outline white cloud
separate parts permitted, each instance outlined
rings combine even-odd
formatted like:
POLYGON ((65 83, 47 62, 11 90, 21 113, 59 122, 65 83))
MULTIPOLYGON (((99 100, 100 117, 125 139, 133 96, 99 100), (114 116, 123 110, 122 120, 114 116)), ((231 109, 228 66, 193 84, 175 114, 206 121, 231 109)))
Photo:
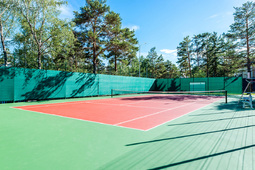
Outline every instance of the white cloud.
POLYGON ((232 11, 227 11, 227 12, 215 14, 210 16, 207 18, 205 19, 207 20, 220 19, 224 18, 222 19, 232 17, 233 13, 232 11))
POLYGON ((211 16, 207 19, 212 19, 218 17, 219 15, 220 14, 215 14, 211 16))
POLYGON ((140 27, 136 25, 132 25, 128 26, 125 26, 131 30, 136 31, 140 29, 140 27))
POLYGON ((177 56, 177 50, 176 49, 174 50, 167 49, 164 49, 160 50, 160 51, 167 54, 175 54, 175 52, 177 56))
POLYGON ((140 56, 146 57, 148 54, 148 52, 142 52, 141 51, 140 56))
POLYGON ((159 51, 163 53, 162 55, 164 59, 165 60, 169 60, 173 62, 175 65, 177 61, 177 49, 173 50, 167 49, 163 49, 159 51))
POLYGON ((233 13, 232 11, 229 11, 227 12, 226 13, 227 16, 231 15, 232 17, 233 13))
POLYGON ((73 8, 71 5, 63 5, 57 10, 60 10, 61 14, 60 15, 61 18, 66 18, 64 19, 69 18, 70 19, 74 17, 73 14, 74 9, 73 8))
POLYGON ((174 64, 176 64, 177 60, 177 54, 173 53, 174 54, 162 54, 163 57, 165 61, 169 60, 170 61, 174 64))

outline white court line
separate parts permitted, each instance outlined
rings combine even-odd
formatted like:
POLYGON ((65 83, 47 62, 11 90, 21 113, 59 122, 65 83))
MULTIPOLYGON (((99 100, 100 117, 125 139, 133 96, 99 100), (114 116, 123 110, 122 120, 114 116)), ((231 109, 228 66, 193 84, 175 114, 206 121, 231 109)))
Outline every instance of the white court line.
POLYGON ((119 126, 112 124, 105 123, 89 120, 87 120, 76 118, 64 116, 53 114, 46 113, 42 112, 27 110, 19 108, 13 108, 15 109, 24 110, 22 111, 27 111, 40 114, 48 116, 59 117, 68 119, 81 121, 93 123, 97 123, 103 125, 112 126, 120 128, 129 129, 141 131, 146 131, 146 130, 135 128, 129 127, 119 126))
POLYGON ((75 102, 70 102, 56 103, 45 104, 33 105, 27 105, 11 107, 14 108, 22 107, 31 108, 44 107, 55 106, 53 105, 57 106, 61 105, 74 104, 86 103, 86 101, 79 101, 75 102))
MULTIPOLYGON (((100 103, 88 102, 84 102, 82 103, 94 104, 105 105, 120 106, 130 107, 139 108, 147 108, 154 109, 158 109, 162 110, 163 109, 167 109, 165 108, 152 107, 142 106, 138 106, 128 105, 131 104, 142 103, 140 102, 125 104, 116 104, 100 103)), ((51 107, 51 105, 45 105, 47 106, 41 106, 35 107, 37 106, 33 107, 27 107, 22 110, 28 109, 28 110, 30 109, 42 107, 51 107)), ((52 105, 53 106, 55 107, 58 106, 60 105, 52 105)), ((14 108, 21 109, 17 107, 16 107, 12 107, 14 108)), ((79 103, 74 103, 77 104, 79 103)), ((21 107, 23 107, 22 105, 21 107)))
MULTIPOLYGON (((14 108, 22 107, 31 108, 45 107, 54 106, 58 106, 65 105, 74 104, 87 103, 98 104, 95 102, 89 102, 92 101, 99 101, 97 100, 89 100, 85 101, 77 101, 71 102, 55 103, 46 104, 32 105, 27 105, 11 107, 14 108)), ((136 102, 121 104, 110 104, 113 105, 118 105, 133 104, 143 102, 147 102, 145 101, 140 101, 136 102)), ((97 103, 100 104, 109 104, 107 103, 97 103)), ((106 100, 104 99, 98 99, 101 100, 106 100)))
POLYGON ((192 102, 194 103, 191 103, 183 105, 176 107, 161 111, 157 112, 147 115, 139 117, 125 121, 115 124, 113 125, 119 125, 129 122, 140 119, 151 116, 164 112, 178 108, 182 107, 196 103, 197 102, 192 102))
MULTIPOLYGON (((169 122, 169 121, 173 121, 174 120, 182 117, 187 115, 188 114, 189 114, 198 110, 209 106, 210 105, 214 104, 219 101, 222 99, 220 99, 218 100, 213 102, 206 105, 202 107, 189 112, 185 114, 175 118, 167 121, 163 123, 153 127, 146 130, 144 131, 149 131, 150 130, 158 127, 169 122)), ((124 127, 123 125, 122 127, 124 127)))
MULTIPOLYGON (((122 104, 106 103, 91 102, 89 101, 80 101, 78 102, 72 102, 58 103, 44 104, 38 105, 32 106, 34 105, 27 105, 23 106, 13 107, 11 108, 15 108, 24 107, 28 109, 36 108, 45 107, 49 107, 53 106, 54 107, 63 105, 78 104, 84 103, 97 104, 107 105, 120 106, 135 107, 140 108, 138 107, 143 108, 151 108, 160 109, 155 107, 136 106, 128 105, 130 104, 134 104, 139 103, 146 102, 148 101, 140 101, 128 103, 122 104)), ((96 101, 95 99, 94 101, 96 101)))
POLYGON ((130 107, 141 108, 145 108, 158 109, 162 109, 160 110, 165 109, 167 108, 152 107, 144 106, 140 106, 128 105, 131 104, 141 103, 143 101, 139 102, 126 104, 115 104, 101 103, 96 103, 90 102, 93 104, 109 105, 116 106, 121 106, 130 107))
MULTIPOLYGON (((141 101, 133 102, 122 104, 115 104, 101 103, 97 103, 92 101, 106 100, 110 100, 108 101, 115 100, 119 101, 119 98, 113 98, 115 99, 108 98, 106 99, 91 100, 81 101, 75 101, 59 103, 42 104, 36 105, 28 105, 18 106, 18 107, 35 108, 44 107, 57 106, 66 105, 75 104, 88 103, 99 104, 112 105, 127 106, 131 107, 135 107, 136 106, 131 106, 128 104, 134 104, 144 102, 150 102, 150 100, 141 101)), ((169 104, 173 104, 177 101, 172 101, 172 103, 170 98, 168 102, 169 104)), ((154 100, 153 103, 157 103, 158 102, 162 103, 162 101, 158 101, 154 100)), ((181 102, 185 102, 185 100, 183 101, 179 101, 181 102)), ((196 101, 188 101, 190 102, 194 102, 196 101)), ((142 108, 143 108, 145 107, 139 106, 142 108)), ((11 108, 15 108, 17 107, 13 107, 11 108)), ((200 102, 198 101, 200 100, 197 101, 195 102, 200 102)), ((153 108, 152 106, 151 108, 153 108)))
POLYGON ((121 104, 105 103, 101 103, 93 102, 89 102, 87 103, 98 104, 103 104, 116 105, 126 105, 140 103, 145 102, 147 101, 136 101, 138 102, 133 102, 121 104))
MULTIPOLYGON (((140 131, 144 131, 145 132, 155 128, 164 124, 170 121, 170 120, 166 121, 166 122, 153 127, 145 130, 136 128, 121 126, 118 125, 121 123, 115 124, 110 124, 94 121, 90 120, 86 120, 77 118, 75 118, 64 116, 53 114, 46 113, 42 112, 27 110, 25 109, 12 107, 12 108, 21 110, 36 113, 34 112, 41 114, 47 115, 48 116, 59 117, 75 120, 83 121, 85 122, 98 123, 102 125, 106 125, 118 127, 126 129, 131 129, 140 131)), ((205 107, 207 107, 207 106, 212 104, 216 102, 213 102, 207 105, 190 112, 174 119, 172 119, 171 121, 187 115, 188 114, 205 107)), ((173 108, 166 110, 160 112, 162 112, 177 108, 179 107, 176 107, 174 108, 173 108)), ((152 115, 160 113, 159 112, 151 114, 152 115)), ((151 116, 149 115, 145 116, 142 117, 144 117, 151 116)), ((194 103, 189 103, 189 104, 193 104, 194 103)), ((185 106, 183 105, 181 106, 180 107, 185 106)), ((197 102, 193 102, 195 103, 197 102)))
POLYGON ((144 108, 157 109, 162 109, 160 110, 164 109, 166 108, 151 107, 143 106, 135 106, 129 105, 119 104, 121 105, 115 104, 116 105, 112 104, 98 103, 93 103, 91 104, 96 104, 107 105, 120 106, 130 107, 139 108, 144 108))

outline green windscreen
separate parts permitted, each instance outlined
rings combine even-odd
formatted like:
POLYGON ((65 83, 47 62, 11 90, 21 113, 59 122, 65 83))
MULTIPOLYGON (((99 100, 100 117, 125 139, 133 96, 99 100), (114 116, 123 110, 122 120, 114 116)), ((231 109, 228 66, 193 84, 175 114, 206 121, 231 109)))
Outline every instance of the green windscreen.
POLYGON ((0 99, 1 99, 0 101, 13 101, 14 99, 14 80, 15 72, 14 68, 0 68, 0 99))
POLYGON ((132 77, 118 76, 95 74, 85 73, 69 72, 49 70, 26 69, 22 68, 0 68, 0 101, 12 101, 35 100, 55 99, 60 98, 85 97, 87 96, 110 95, 111 93, 111 89, 121 89, 149 91, 153 86, 155 79, 132 77))
POLYGON ((190 91, 206 91, 205 86, 205 82, 190 82, 190 91))
POLYGON ((83 73, 48 70, 29 69, 19 68, 0 68, 0 101, 13 101, 34 100, 38 100, 62 98, 83 97, 87 96, 110 95, 111 93, 111 89, 130 90, 137 91, 202 91, 225 90, 229 93, 234 93, 238 94, 242 93, 242 77, 221 77, 199 78, 187 78, 165 79, 156 79, 135 77, 119 76, 97 74, 83 73))
POLYGON ((210 77, 206 78, 186 78, 166 79, 157 79, 155 83, 155 87, 157 87, 153 90, 162 91, 204 91, 223 90, 227 90, 229 94, 230 93, 237 94, 241 94, 242 92, 242 77, 210 77))
POLYGON ((120 76, 104 75, 100 74, 99 77, 99 95, 110 95, 111 93, 111 89, 133 90, 138 91, 147 91, 151 90, 151 88, 155 80, 155 79, 146 78, 130 77, 120 76))

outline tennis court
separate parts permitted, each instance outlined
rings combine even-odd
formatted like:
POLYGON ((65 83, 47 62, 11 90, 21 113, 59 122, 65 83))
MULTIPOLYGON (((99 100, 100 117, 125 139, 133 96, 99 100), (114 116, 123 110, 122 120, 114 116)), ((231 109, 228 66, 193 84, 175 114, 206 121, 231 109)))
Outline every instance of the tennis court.
POLYGON ((250 108, 243 108, 238 102, 240 96, 234 96, 233 94, 240 94, 242 87, 242 79, 237 77, 221 78, 155 79, 74 73, 24 69, 5 69, 1 82, 0 100, 4 104, 0 104, 0 170, 33 169, 60 169, 64 170, 83 169, 95 170, 100 169, 120 170, 155 169, 189 169, 193 170, 202 169, 255 169, 254 164, 255 140, 254 136, 255 126, 255 117, 254 110, 250 108), (226 95, 225 90, 232 94, 226 95), (207 90, 197 92, 194 90, 207 90))
MULTIPOLYGON (((13 108, 24 110, 71 118, 87 121, 95 122, 117 126, 136 129, 143 130, 148 130, 155 127, 191 112, 198 109, 208 105, 223 98, 222 96, 199 95, 199 94, 194 95, 182 94, 152 94, 151 93, 141 94, 137 96, 113 98, 109 99, 94 100, 78 102, 69 102, 52 104, 48 104, 28 106, 15 107, 13 108)), ((126 93, 129 94, 130 92, 126 93)))
POLYGON ((254 169, 254 157, 255 147, 254 143, 255 119, 254 110, 248 108, 244 109, 238 105, 238 97, 228 97, 227 105, 223 96, 197 96, 158 94, 147 94, 138 96, 130 95, 112 97, 100 97, 42 101, 27 103, 12 103, 0 105, 0 129, 1 136, 0 143, 1 169, 112 169, 209 169, 254 169), (86 111, 93 112, 85 117, 81 117, 86 111), (152 123, 150 116, 157 123, 152 123), (66 115, 71 111, 74 115, 66 115), (128 124, 120 122, 130 121, 128 124))

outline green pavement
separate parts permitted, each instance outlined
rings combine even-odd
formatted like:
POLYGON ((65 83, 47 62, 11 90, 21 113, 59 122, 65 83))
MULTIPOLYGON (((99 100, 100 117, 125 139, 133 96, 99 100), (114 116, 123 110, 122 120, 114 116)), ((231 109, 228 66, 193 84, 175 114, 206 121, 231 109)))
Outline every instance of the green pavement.
POLYGON ((225 104, 223 100, 212 104, 148 131, 143 131, 66 118, 50 115, 15 109, 11 108, 17 106, 64 102, 68 101, 100 99, 102 98, 83 98, 79 99, 75 99, 22 103, 0 104, 0 170, 18 170, 22 169, 31 170, 59 169, 63 170, 86 169, 90 170, 97 169, 123 170, 160 169, 187 169, 192 170, 205 169, 244 170, 255 169, 255 129, 255 110, 248 108, 244 109, 239 105, 237 105, 238 98, 229 98, 229 103, 225 104))

